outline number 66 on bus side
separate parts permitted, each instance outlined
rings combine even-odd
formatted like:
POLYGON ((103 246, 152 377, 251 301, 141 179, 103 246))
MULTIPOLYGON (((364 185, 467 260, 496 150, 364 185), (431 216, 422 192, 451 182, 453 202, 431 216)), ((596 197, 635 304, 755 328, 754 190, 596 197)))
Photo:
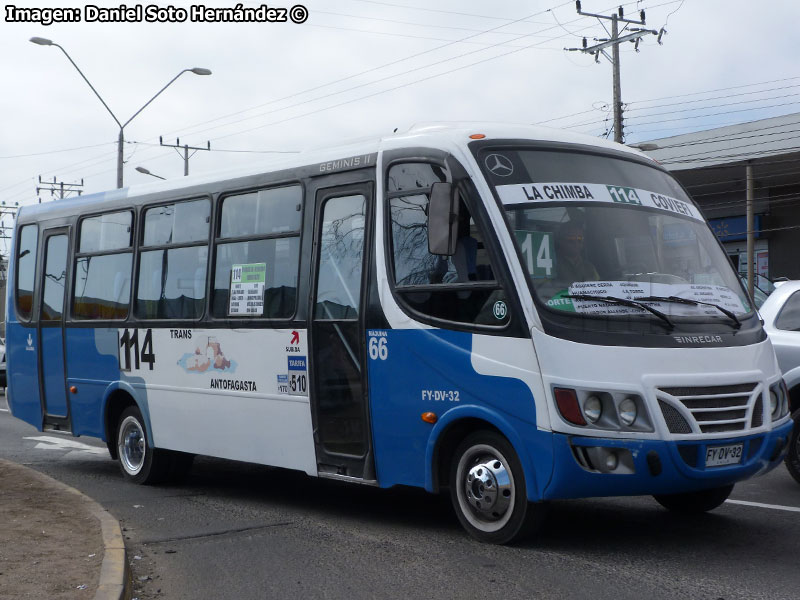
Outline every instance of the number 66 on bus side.
POLYGON ((388 357, 387 338, 383 337, 377 338, 379 337, 370 336, 368 343, 368 350, 370 359, 375 360, 386 360, 388 357))

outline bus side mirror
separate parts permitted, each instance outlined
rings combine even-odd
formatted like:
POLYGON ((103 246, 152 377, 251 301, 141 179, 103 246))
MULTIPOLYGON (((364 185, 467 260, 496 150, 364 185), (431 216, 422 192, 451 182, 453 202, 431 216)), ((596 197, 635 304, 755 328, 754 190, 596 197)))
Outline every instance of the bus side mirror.
POLYGON ((432 185, 428 209, 428 247, 429 253, 438 255, 451 256, 455 254, 457 238, 458 218, 458 210, 459 204, 452 183, 438 182, 432 185))

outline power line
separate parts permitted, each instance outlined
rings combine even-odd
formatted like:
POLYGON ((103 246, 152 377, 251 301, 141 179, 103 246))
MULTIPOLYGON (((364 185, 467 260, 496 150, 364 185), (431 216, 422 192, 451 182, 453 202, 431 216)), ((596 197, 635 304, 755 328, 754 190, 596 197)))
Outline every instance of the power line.
MULTIPOLYGON (((360 29, 351 27, 317 24, 308 24, 313 27, 370 34, 419 40, 438 41, 452 41, 446 39, 428 36, 406 34, 394 32, 390 32, 360 29)), ((486 48, 495 47, 499 44, 466 40, 458 40, 457 43, 485 46, 486 48)), ((518 45, 514 45, 511 43, 521 38, 518 37, 506 42, 501 42, 500 45, 512 47, 521 47, 518 45)), ((540 37, 535 34, 509 34, 526 37, 540 37)), ((549 50, 560 50, 560 48, 552 48, 549 50)), ((552 38, 548 38, 547 41, 552 41, 552 38)))
MULTIPOLYGON (((543 14, 552 9, 547 9, 523 18, 515 20, 505 20, 508 22, 485 31, 468 36, 460 40, 451 41, 441 46, 431 49, 369 69, 353 75, 290 95, 280 99, 269 102, 260 106, 264 106, 288 99, 356 77, 371 72, 438 50, 453 45, 462 41, 500 29, 508 25, 543 14)), ((197 124, 189 127, 196 127, 200 125, 220 120, 261 107, 257 106, 208 121, 197 124)), ((95 159, 88 159, 74 165, 69 165, 67 168, 88 162, 95 159)), ((565 2, 552 8, 558 8, 570 3, 565 2)), ((8 187, 16 187, 24 183, 23 181, 8 187)), ((27 182, 28 178, 24 181, 27 182)))
MULTIPOLYGON (((506 42, 489 45, 485 48, 478 49, 440 60, 421 66, 373 80, 344 89, 319 96, 295 103, 289 106, 279 108, 253 115, 234 121, 203 129, 193 131, 189 133, 205 133, 212 130, 253 119, 258 118, 321 100, 334 96, 339 95, 402 76, 418 72, 422 69, 428 69, 449 62, 475 54, 506 44, 506 42)), ((528 45, 516 47, 511 51, 491 57, 487 60, 491 60, 512 54, 516 52, 532 48, 542 44, 543 42, 528 45)), ((431 78, 429 77, 424 79, 393 87, 378 93, 383 93, 387 91, 393 91, 431 78)), ((376 94, 370 94, 333 106, 338 107, 348 103, 371 97, 376 94)), ((274 101, 270 102, 262 106, 275 103, 304 93, 302 92, 274 101)), ((531 36, 533 34, 521 34, 511 42, 531 36)), ((394 61, 383 66, 386 66, 407 60, 402 58, 402 61, 394 61)), ((467 66, 473 66, 486 61, 484 60, 473 63, 467 66)), ((237 134, 228 134, 219 138, 221 139, 237 134)), ((353 77, 349 77, 333 82, 337 83, 353 77)), ((551 41, 559 38, 549 38, 544 41, 551 41)), ((327 110, 334 107, 327 107, 319 110, 327 110)), ((550 27, 541 31, 547 31, 555 27, 550 27)), ((361 73, 362 74, 377 69, 372 69, 361 73)), ((327 87, 328 83, 324 86, 319 86, 316 88, 327 87)), ((437 76, 449 73, 441 73, 435 76, 437 76)), ((260 128, 270 124, 267 124, 256 128, 260 128)), ((313 112, 304 114, 313 114, 313 112)), ((285 121, 279 121, 280 124, 285 121)))
MULTIPOLYGON (((354 102, 366 99, 392 91, 420 83, 440 76, 445 74, 449 74, 515 53, 538 46, 541 42, 518 48, 459 67, 453 69, 444 73, 438 73, 386 89, 362 96, 333 105, 325 107, 287 118, 248 129, 220 136, 216 139, 222 139, 249 132, 266 127, 283 123, 299 118, 336 108, 354 102)), ((428 66, 424 68, 427 68, 484 50, 478 50, 461 55, 448 59, 443 60, 428 66)), ((388 77, 370 83, 376 83, 392 77, 388 77)), ((330 93, 328 96, 335 95, 330 93)), ((413 72, 409 71, 403 74, 413 72)), ((292 106, 293 108, 300 104, 292 106)))
POLYGON ((681 102, 669 103, 663 104, 640 108, 630 108, 634 103, 627 103, 627 112, 634 112, 659 108, 677 106, 681 106, 694 103, 706 102, 711 100, 726 99, 748 95, 759 94, 775 91, 783 91, 789 89, 800 87, 800 83, 795 85, 779 87, 753 91, 749 92, 743 92, 736 94, 730 94, 695 100, 688 100, 681 102))
MULTIPOLYGON (((664 119, 657 121, 651 121, 640 123, 639 124, 643 125, 676 121, 687 119, 692 119, 731 114, 761 110, 765 110, 800 104, 800 101, 794 101, 770 105, 727 111, 722 111, 704 115, 693 115, 681 117, 673 119, 664 119)), ((631 120, 636 119, 649 118, 661 115, 675 114, 685 112, 690 112, 694 110, 709 110, 717 107, 708 107, 699 109, 690 109, 686 111, 674 111, 641 116, 637 117, 632 117, 631 120)))
POLYGON ((45 151, 34 153, 14 155, 0 156, 0 159, 12 159, 33 157, 65 152, 70 152, 116 144, 116 142, 107 142, 98 144, 69 148, 45 151))
POLYGON ((753 129, 749 131, 724 134, 717 136, 710 137, 705 139, 665 145, 659 145, 659 150, 663 150, 693 146, 706 144, 717 143, 747 139, 755 139, 760 138, 800 132, 800 129, 785 130, 784 127, 796 125, 800 124, 800 121, 791 123, 784 123, 780 125, 753 129), (770 133, 756 133, 760 131, 767 131, 772 129, 779 129, 770 133))
POLYGON ((45 192, 49 191, 52 198, 58 195, 58 199, 62 199, 66 198, 68 194, 75 193, 80 196, 82 192, 81 188, 84 186, 83 178, 80 183, 67 183, 63 181, 58 182, 55 176, 53 178, 53 182, 44 182, 39 175, 39 183, 41 187, 37 186, 36 191, 37 197, 41 204, 40 192, 45 191, 45 192))
MULTIPOLYGON (((522 19, 522 20, 526 20, 531 18, 540 14, 543 14, 554 9, 559 8, 565 5, 570 3, 568 2, 564 2, 564 3, 551 8, 529 16, 522 19)), ((515 21, 506 19, 508 22, 500 26, 477 34, 475 35, 482 35, 484 34, 500 28, 514 23, 520 21, 519 19, 515 21)), ((398 61, 393 61, 393 63, 400 62, 403 60, 406 60, 412 57, 407 57, 398 61)), ((373 71, 381 68, 387 65, 382 65, 384 66, 374 68, 367 71, 373 71)), ((457 43, 459 42, 457 41, 453 41, 455 42, 447 42, 449 43, 444 45, 447 46, 452 44, 457 43)), ((413 56, 416 56, 427 53, 428 51, 424 52, 413 56)), ((329 108, 324 108, 321 110, 326 110, 332 107, 327 107, 329 108)), ((468 37, 463 39, 469 39, 469 37, 473 37, 475 36, 468 36, 468 37)), ((525 34, 531 36, 536 34, 525 34)), ((534 46, 532 44, 531 46, 524 47, 526 48, 534 46)), ((353 75, 355 76, 348 77, 351 78, 358 75, 353 75)), ((318 86, 318 88, 321 87, 326 87, 324 86, 318 86)), ((240 113, 243 112, 247 112, 245 111, 240 111, 240 113)), ((365 73, 366 72, 362 72, 361 74, 365 73)), ((357 98, 353 101, 358 100, 357 98)), ((670 4, 669 2, 665 4, 670 4)), ((437 47, 436 49, 432 49, 434 50, 438 49, 437 47)), ((298 95, 300 94, 296 94, 294 96, 298 95)), ((519 36, 522 37, 526 37, 524 36, 519 36)), ((325 84, 328 85, 332 85, 330 84, 325 84)), ((554 38, 552 39, 556 39, 558 38, 554 38)), ((455 57, 453 58, 457 58, 459 57, 455 57)), ((481 61, 479 62, 483 62, 485 61, 481 61)), ((439 63, 435 63, 433 64, 437 64, 439 63)), ((306 92, 302 92, 300 93, 304 93, 306 92)), ((249 109, 247 110, 251 110, 253 109, 249 109)), ((474 63, 477 64, 479 63, 474 63)), ((331 82, 334 83, 336 82, 331 82)), ((226 117, 221 117, 224 118, 226 117)), ((218 120, 220 119, 215 119, 218 120)))
MULTIPOLYGON (((421 69, 426 69, 472 55, 504 44, 498 43, 486 48, 478 49, 434 62, 424 66, 411 69, 398 74, 394 74, 341 90, 296 103, 290 106, 276 109, 217 126, 198 130, 193 133, 204 133, 211 130, 290 109, 368 86, 401 76, 417 72, 421 69)), ((222 139, 257 129, 295 119, 301 116, 306 116, 341 106, 405 87, 447 74, 462 70, 469 67, 542 45, 545 42, 539 42, 529 45, 518 47, 503 53, 456 68, 444 73, 440 73, 352 99, 331 106, 325 107, 283 120, 265 124, 246 130, 224 135, 216 139, 222 139)), ((529 37, 530 34, 522 34, 518 39, 529 37)))
MULTIPOLYGON (((419 27, 438 29, 444 29, 484 33, 484 30, 480 29, 453 26, 451 25, 439 25, 428 23, 420 23, 376 17, 348 14, 326 11, 315 9, 313 14, 322 14, 341 17, 382 22, 419 27)), ((499 32, 498 30, 497 34, 506 35, 519 35, 511 32, 499 32)), ((533 22, 526 20, 523 22, 532 23, 539 25, 545 25, 547 23, 533 22)))
POLYGON ((800 77, 790 77, 781 79, 771 80, 763 82, 738 85, 691 93, 660 97, 654 99, 633 101, 628 103, 629 105, 643 103, 679 98, 685 98, 704 94, 727 91, 762 85, 767 85, 775 83, 779 83, 789 81, 797 81, 800 77))
MULTIPOLYGON (((316 111, 314 111, 293 117, 286 120, 290 120, 318 112, 329 110, 332 108, 334 108, 350 102, 353 102, 368 98, 373 96, 391 91, 417 83, 431 79, 431 78, 446 74, 444 73, 439 73, 431 76, 427 77, 411 82, 386 90, 381 91, 346 102, 335 105, 336 106, 323 107, 316 111)), ((468 65, 463 66, 455 70, 461 70, 475 65, 480 64, 489 60, 495 60, 493 59, 498 58, 514 53, 512 52, 508 52, 499 55, 487 58, 483 60, 472 63, 468 65)), ((543 44, 532 44, 522 47, 520 47, 519 50, 522 50, 539 46, 543 44)), ((429 68, 447 61, 439 61, 421 68, 429 68)), ((466 56, 472 53, 466 53, 446 60, 452 60, 466 56)), ((547 10, 525 18, 528 19, 539 14, 543 14, 553 9, 547 9, 547 10)), ((244 132, 235 132, 230 134, 223 137, 229 137, 233 135, 237 135, 244 132)), ((279 121, 275 123, 269 123, 262 126, 263 127, 276 124, 282 122, 286 122, 284 121, 279 121)), ((536 33, 529 34, 525 34, 519 38, 531 36, 532 37, 536 35, 536 33)), ((558 8, 567 4, 570 2, 565 2, 553 8, 558 8)), ((500 27, 504 27, 513 23, 517 21, 512 21, 509 23, 505 23, 500 27)), ((448 46, 455 43, 459 43, 459 41, 449 42, 446 46, 448 46)), ((383 67, 377 67, 368 71, 373 71, 383 67)), ((549 38, 547 41, 558 39, 558 37, 553 38, 549 38)), ((394 61, 390 64, 395 64, 402 61, 394 61)), ((87 161, 81 161, 85 163, 94 159, 87 159, 87 161)), ((482 35, 488 32, 482 32, 477 35, 482 35)), ((511 35, 504 32, 499 32, 505 35, 511 35)), ((413 56, 418 56, 425 53, 419 53, 413 56)), ((230 126, 233 123, 229 123, 224 126, 230 126)), ((301 92, 298 94, 293 95, 296 96, 302 93, 307 93, 305 92, 301 92)), ((493 46, 499 46, 503 44, 496 44, 493 46)), ((316 99, 322 99, 328 96, 324 96, 321 98, 316 99)), ((471 16, 481 16, 479 15, 468 15, 471 16)), ((352 78, 359 75, 355 75, 350 77, 352 78)), ((370 83, 377 83, 382 80, 374 82, 370 83)), ((440 12, 447 12, 445 11, 437 11, 440 12)), ((674 4, 669 2, 667 4, 674 4)), ((288 108, 294 108, 292 107, 285 107, 288 108)), ((401 60, 407 60, 407 58, 401 60)), ((240 112, 246 112, 245 110, 240 112)), ((226 118, 225 116, 220 118, 226 118)), ((333 85, 331 84, 325 84, 328 85, 333 85)), ((387 2, 383 4, 388 4, 387 2)), ((404 8, 409 8, 408 6, 404 8)), ((449 12, 454 12, 453 10, 449 12)), ((323 86, 318 86, 318 88, 323 86)), ((252 110, 251 108, 247 110, 252 110)))
POLYGON ((378 0, 352 0, 355 1, 370 4, 388 6, 392 7, 430 12, 454 15, 473 17, 483 19, 508 21, 508 19, 502 17, 498 17, 494 15, 483 15, 438 9, 433 9, 393 3, 377 1, 378 0))
MULTIPOLYGON (((711 100, 723 98, 729 98, 743 95, 761 93, 778 90, 789 89, 793 87, 800 87, 800 85, 788 86, 735 94, 731 94, 695 100, 689 100, 682 103, 672 103, 648 107, 636 108, 629 108, 635 105, 675 98, 685 98, 698 95, 708 94, 744 88, 798 80, 800 77, 791 77, 782 79, 714 89, 688 94, 669 96, 646 100, 626 102, 626 112, 640 111, 669 106, 677 106, 688 103, 705 102, 711 100)), ((584 111, 584 113, 576 113, 575 114, 552 118, 546 121, 540 121, 543 123, 555 120, 562 120, 574 116, 587 113, 592 111, 584 111)), ((585 123, 575 124, 568 127, 573 128, 598 123, 595 121, 585 123)))
MULTIPOLYGON (((210 152, 237 153, 273 154, 295 154, 301 152, 297 150, 255 150, 233 149, 229 149, 211 148, 210 152)), ((144 146, 156 148, 163 147, 163 144, 156 144, 147 142, 135 141, 129 141, 129 143, 144 146)))

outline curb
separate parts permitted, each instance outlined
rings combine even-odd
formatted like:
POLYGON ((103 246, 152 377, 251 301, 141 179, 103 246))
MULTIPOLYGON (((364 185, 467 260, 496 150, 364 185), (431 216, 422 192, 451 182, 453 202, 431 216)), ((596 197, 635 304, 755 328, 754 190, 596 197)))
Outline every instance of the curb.
POLYGON ((122 534, 118 521, 106 510, 96 502, 78 490, 54 479, 36 470, 14 462, 0 459, 2 463, 24 470, 47 485, 78 496, 92 515, 96 517, 100 523, 104 548, 104 552, 97 589, 93 600, 131 600, 132 585, 131 574, 128 562, 122 534))

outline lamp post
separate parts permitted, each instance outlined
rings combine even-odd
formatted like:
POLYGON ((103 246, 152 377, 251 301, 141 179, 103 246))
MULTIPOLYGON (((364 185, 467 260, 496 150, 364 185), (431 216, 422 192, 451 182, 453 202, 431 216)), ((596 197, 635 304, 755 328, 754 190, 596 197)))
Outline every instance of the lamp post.
POLYGON ((165 180, 166 178, 151 172, 146 168, 141 166, 139 166, 135 168, 135 170, 143 174, 149 175, 162 180, 165 180))
POLYGON ((117 188, 123 188, 123 160, 124 128, 163 92, 176 80, 183 74, 187 72, 191 72, 197 75, 209 75, 212 73, 209 69, 203 68, 194 68, 182 70, 152 97, 124 123, 122 124, 63 47, 56 43, 48 39, 39 37, 33 37, 29 40, 35 44, 45 46, 54 46, 60 49, 75 68, 100 101, 119 127, 117 155, 117 188))

